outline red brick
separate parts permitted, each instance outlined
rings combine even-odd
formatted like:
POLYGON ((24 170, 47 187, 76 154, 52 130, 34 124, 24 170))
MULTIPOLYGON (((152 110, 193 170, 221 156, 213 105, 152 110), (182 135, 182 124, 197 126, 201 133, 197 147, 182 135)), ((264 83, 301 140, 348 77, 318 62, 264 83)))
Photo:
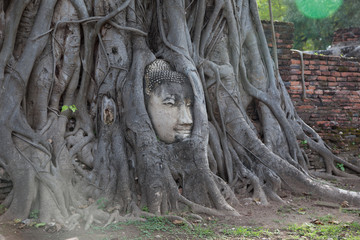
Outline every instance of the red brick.
POLYGON ((347 77, 347 81, 350 82, 360 82, 360 81, 359 77, 358 77, 352 76, 354 77, 347 77))
POLYGON ((302 89, 303 88, 299 85, 300 86, 290 86, 290 90, 293 91, 297 91, 302 89))
POLYGON ((360 98, 352 97, 350 97, 349 100, 351 103, 360 103, 360 98))
POLYGON ((328 63, 327 64, 332 66, 337 65, 338 62, 336 61, 328 61, 328 63))
POLYGON ((331 72, 327 71, 323 71, 322 70, 321 75, 327 76, 331 75, 331 72))
POLYGON ((337 90, 336 95, 341 95, 346 96, 351 92, 347 90, 340 90, 342 91, 338 91, 337 90))
POLYGON ((301 84, 300 81, 291 81, 290 84, 292 86, 300 85, 301 84))
POLYGON ((350 66, 349 71, 353 72, 357 72, 360 70, 356 67, 351 67, 350 66))
POLYGON ((313 73, 316 75, 321 75, 321 71, 318 70, 313 73))
POLYGON ((327 121, 317 121, 316 124, 319 125, 327 125, 330 123, 327 121))
POLYGON ((318 65, 310 65, 309 64, 308 69, 312 70, 316 70, 320 68, 319 67, 318 65))
POLYGON ((326 81, 327 79, 327 77, 325 76, 318 76, 317 79, 321 81, 326 81))
POLYGON ((321 99, 332 99, 334 97, 330 96, 325 95, 321 96, 321 99))
POLYGON ((324 65, 326 66, 321 65, 323 66, 320 66, 320 70, 323 71, 327 71, 328 70, 328 66, 324 65))
POLYGON ((299 80, 301 77, 302 76, 296 75, 291 75, 290 79, 293 80, 299 80))
POLYGON ((298 106, 297 109, 301 110, 308 109, 312 109, 315 107, 311 105, 300 105, 302 106, 298 106))
POLYGON ((356 66, 357 63, 356 62, 344 61, 342 65, 347 66, 356 66))
POLYGON ((290 72, 290 74, 295 75, 301 75, 301 70, 297 69, 291 69, 290 72))

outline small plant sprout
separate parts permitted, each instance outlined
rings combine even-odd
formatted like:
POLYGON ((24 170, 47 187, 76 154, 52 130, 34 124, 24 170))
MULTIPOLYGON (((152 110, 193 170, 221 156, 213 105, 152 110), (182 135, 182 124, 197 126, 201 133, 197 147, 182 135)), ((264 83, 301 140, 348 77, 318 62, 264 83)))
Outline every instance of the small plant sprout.
POLYGON ((344 164, 340 163, 338 163, 337 162, 336 167, 342 171, 346 171, 345 170, 344 164))
POLYGON ((39 215, 39 210, 34 210, 30 212, 29 217, 29 218, 34 219, 38 219, 39 215))
POLYGON ((307 140, 302 140, 301 139, 300 144, 304 149, 307 149, 308 148, 308 144, 307 140))
POLYGON ((74 104, 72 105, 63 105, 61 109, 61 112, 63 112, 69 109, 73 112, 76 112, 74 111, 78 110, 76 106, 74 104))

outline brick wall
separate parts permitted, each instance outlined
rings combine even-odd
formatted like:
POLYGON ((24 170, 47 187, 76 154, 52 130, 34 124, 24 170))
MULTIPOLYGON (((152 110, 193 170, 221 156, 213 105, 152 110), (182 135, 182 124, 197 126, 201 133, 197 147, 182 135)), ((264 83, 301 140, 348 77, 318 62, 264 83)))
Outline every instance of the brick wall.
MULTIPOLYGON (((302 99, 301 69, 300 54, 291 50, 294 26, 290 23, 275 22, 275 28, 278 46, 279 62, 279 70, 282 77, 299 115, 305 122, 316 130, 329 144, 333 143, 343 151, 349 150, 355 148, 359 151, 360 137, 360 60, 329 56, 304 54, 304 68, 306 99, 302 99)), ((360 41, 360 29, 345 29, 334 32, 334 43, 341 41, 360 41)), ((263 26, 270 50, 272 49, 271 38, 271 30, 269 21, 263 21, 263 26)))
POLYGON ((293 51, 290 68, 290 84, 288 88, 289 93, 299 114, 304 121, 316 130, 324 139, 337 144, 341 147, 351 148, 352 146, 357 147, 360 142, 360 59, 347 59, 339 57, 327 56, 304 54, 304 68, 306 99, 302 99, 301 96, 303 91, 301 81, 301 65, 299 53, 293 51))
POLYGON ((334 45, 341 43, 347 42, 347 43, 351 42, 355 42, 360 41, 360 28, 349 28, 347 29, 340 29, 334 32, 333 42, 333 46, 334 45))
MULTIPOLYGON (((284 81, 290 81, 289 71, 290 73, 291 55, 291 49, 293 45, 293 40, 294 24, 287 22, 280 22, 274 21, 276 35, 277 43, 278 54, 279 66, 279 70, 284 81)), ((270 21, 262 21, 263 26, 265 34, 271 54, 272 54, 272 37, 271 26, 270 21)))

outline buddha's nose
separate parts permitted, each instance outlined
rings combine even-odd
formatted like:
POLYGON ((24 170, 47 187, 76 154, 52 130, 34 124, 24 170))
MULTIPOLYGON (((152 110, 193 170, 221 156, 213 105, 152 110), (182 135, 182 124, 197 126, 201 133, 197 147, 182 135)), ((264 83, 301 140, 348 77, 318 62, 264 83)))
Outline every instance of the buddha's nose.
POLYGON ((180 107, 179 118, 179 124, 186 125, 192 125, 193 122, 190 108, 186 106, 184 105, 186 104, 182 104, 180 107))

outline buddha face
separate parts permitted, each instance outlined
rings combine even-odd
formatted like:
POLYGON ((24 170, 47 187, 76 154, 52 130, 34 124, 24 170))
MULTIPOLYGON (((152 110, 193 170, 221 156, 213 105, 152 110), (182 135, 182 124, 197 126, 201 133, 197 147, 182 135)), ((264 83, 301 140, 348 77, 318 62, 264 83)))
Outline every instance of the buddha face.
POLYGON ((166 143, 171 143, 182 140, 191 136, 192 124, 193 124, 192 115, 193 92, 189 83, 164 82, 151 91, 147 103, 147 109, 157 136, 162 141, 166 143))

